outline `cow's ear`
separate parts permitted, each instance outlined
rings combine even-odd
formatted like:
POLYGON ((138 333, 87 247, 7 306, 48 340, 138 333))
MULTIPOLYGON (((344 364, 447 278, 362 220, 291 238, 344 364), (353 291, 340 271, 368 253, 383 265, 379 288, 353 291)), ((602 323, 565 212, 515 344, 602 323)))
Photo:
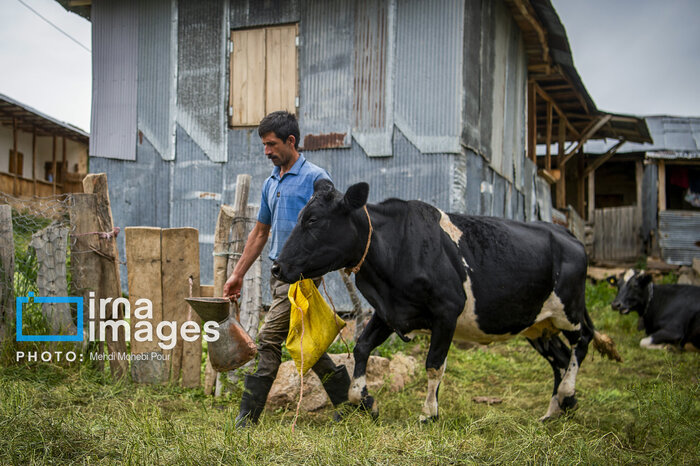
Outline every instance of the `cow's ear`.
POLYGON ((323 179, 319 179, 314 182, 314 193, 321 192, 331 192, 334 190, 334 186, 332 182, 325 178, 321 178, 323 179))
POLYGON ((352 210, 360 208, 366 204, 369 192, 369 185, 365 181, 349 186, 345 194, 342 202, 343 206, 349 210, 352 210))
POLYGON ((646 287, 652 280, 652 274, 642 273, 639 278, 639 283, 642 287, 646 287))

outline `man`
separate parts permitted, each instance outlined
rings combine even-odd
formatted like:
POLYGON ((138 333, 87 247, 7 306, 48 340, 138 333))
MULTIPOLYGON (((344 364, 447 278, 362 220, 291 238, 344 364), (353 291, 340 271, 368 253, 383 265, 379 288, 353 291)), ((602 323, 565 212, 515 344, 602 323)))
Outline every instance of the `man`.
MULTIPOLYGON (((274 166, 271 176, 263 183, 261 203, 257 221, 249 236, 240 259, 224 286, 224 296, 239 299, 245 273, 261 253, 270 236, 271 239, 269 259, 276 260, 284 244, 295 225, 300 211, 312 196, 315 181, 330 178, 326 171, 308 161, 298 152, 299 128, 295 116, 285 111, 278 111, 267 115, 259 124, 258 133, 262 140, 265 154, 274 166)), ((258 335, 258 351, 259 359, 257 371, 245 377, 243 394, 239 413, 236 419, 236 426, 240 428, 257 421, 264 408, 265 403, 281 362, 281 346, 286 340, 289 329, 291 303, 288 298, 289 284, 270 278, 272 301, 264 323, 258 335)), ((336 366, 325 352, 312 369, 319 377, 334 407, 346 402, 350 380, 344 365, 336 366)))

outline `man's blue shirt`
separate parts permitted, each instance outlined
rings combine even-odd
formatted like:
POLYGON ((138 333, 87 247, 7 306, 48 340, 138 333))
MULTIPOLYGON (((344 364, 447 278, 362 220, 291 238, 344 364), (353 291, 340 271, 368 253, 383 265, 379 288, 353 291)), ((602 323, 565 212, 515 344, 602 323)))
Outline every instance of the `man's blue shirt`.
POLYGON ((273 260, 277 259, 285 242, 296 224, 300 212, 313 194, 313 184, 320 179, 331 179, 328 173, 323 169, 306 160, 301 153, 299 158, 290 170, 280 179, 280 167, 274 167, 271 176, 263 183, 261 202, 257 221, 271 226, 270 235, 271 240, 269 257, 273 260))

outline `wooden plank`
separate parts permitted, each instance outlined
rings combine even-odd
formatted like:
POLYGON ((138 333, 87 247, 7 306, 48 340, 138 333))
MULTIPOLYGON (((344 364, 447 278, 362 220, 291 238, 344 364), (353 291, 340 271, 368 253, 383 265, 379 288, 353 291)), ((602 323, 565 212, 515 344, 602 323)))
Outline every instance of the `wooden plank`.
POLYGON ((585 143, 589 139, 603 126, 612 118, 612 115, 606 114, 592 121, 587 127, 571 149, 567 151, 563 158, 559 162, 560 165, 564 165, 585 143))
MULTIPOLYGON (((73 200, 70 210, 71 236, 71 269, 73 293, 82 296, 84 303, 88 303, 92 292, 96 303, 100 293, 101 271, 101 257, 94 251, 99 251, 101 247, 99 236, 92 233, 100 230, 96 209, 97 196, 93 194, 78 193, 73 195, 73 200)), ((84 306, 83 315, 84 328, 88 326, 91 319, 94 323, 94 329, 99 329, 101 319, 98 307, 94 316, 90 319, 88 306, 84 306)), ((104 342, 98 340, 94 345, 97 354, 102 354, 104 350, 104 342)), ((97 359, 97 366, 101 371, 104 367, 103 359, 97 359)), ((86 330, 84 335, 89 335, 86 330)))
POLYGON ((37 146, 36 141, 36 131, 32 131, 32 178, 33 184, 32 195, 35 196, 37 195, 37 190, 36 167, 37 146))
POLYGON ((548 101, 546 106, 547 110, 546 133, 546 141, 545 170, 551 170, 551 153, 552 131, 553 107, 551 101, 548 101))
POLYGON ((586 199, 585 194, 585 188, 586 186, 585 181, 585 177, 583 174, 585 167, 585 157, 581 149, 577 157, 577 173, 576 184, 577 190, 576 209, 580 216, 585 216, 585 203, 586 199))
MULTIPOLYGON (((121 287, 119 265, 119 254, 115 234, 101 240, 99 252, 102 266, 100 270, 101 276, 100 290, 99 297, 116 299, 121 296, 121 287)), ((114 223, 111 208, 107 178, 106 173, 88 174, 83 180, 83 191, 88 194, 92 193, 96 195, 96 213, 101 232, 113 233, 114 223)), ((125 333, 120 330, 117 340, 113 341, 108 339, 107 344, 111 358, 110 363, 110 369, 113 377, 118 378, 125 377, 128 371, 128 361, 118 358, 117 354, 126 352, 125 333)), ((123 310, 120 309, 118 318, 123 319, 123 310)))
POLYGON ((593 222, 595 217, 594 218, 595 210, 595 171, 593 171, 588 174, 587 178, 588 186, 588 199, 587 218, 588 222, 593 222))
POLYGON ((12 133, 13 141, 13 152, 11 156, 11 160, 13 159, 15 160, 13 174, 13 187, 12 192, 15 197, 18 193, 18 186, 17 165, 18 159, 17 155, 18 151, 18 146, 17 123, 16 118, 13 118, 13 129, 12 133))
POLYGON ((200 283, 200 296, 203 297, 213 297, 214 295, 214 286, 212 285, 201 285, 200 283))
MULTIPOLYGON (((163 319, 162 265, 161 228, 143 227, 126 227, 125 235, 129 296, 131 311, 131 352, 133 355, 165 352, 158 344, 160 340, 156 333, 157 326, 163 319), (152 312, 150 316, 143 313, 136 315, 138 308, 144 306, 144 302, 137 304, 138 300, 150 300, 152 307, 152 312), (149 339, 146 332, 150 326, 152 333, 149 339)), ((133 359, 132 364, 132 379, 138 383, 153 383, 166 382, 168 378, 168 363, 161 364, 154 358, 147 357, 143 359, 133 359)))
POLYGON ((280 27, 272 27, 266 29, 266 48, 265 52, 266 62, 266 91, 265 112, 268 114, 273 111, 284 110, 281 96, 284 77, 290 72, 282 67, 282 56, 281 31, 280 27))
POLYGON ((657 184, 658 188, 658 211, 660 212, 666 210, 666 183, 665 164, 665 160, 658 160, 658 180, 657 184))
POLYGON ((566 127, 559 124, 558 145, 558 155, 557 159, 558 165, 558 169, 560 172, 560 177, 556 184, 556 198, 555 207, 558 209, 564 209, 566 206, 566 176, 565 165, 561 161, 563 160, 566 138, 566 127))
POLYGON ((281 108, 292 113, 296 111, 295 101, 298 94, 297 84, 298 80, 297 61, 297 48, 296 46, 297 24, 285 26, 280 28, 280 43, 281 47, 280 56, 280 70, 286 70, 279 75, 283 78, 280 83, 280 104, 281 108))
POLYGON ((636 192, 636 196, 635 223, 641 226, 642 222, 642 198, 643 176, 644 169, 642 160, 635 160, 635 172, 636 192))
POLYGON ((51 182, 52 184, 52 195, 56 195, 57 173, 56 153, 57 137, 54 135, 52 139, 52 178, 51 182))
POLYGON ((537 118, 536 107, 536 94, 535 89, 536 83, 533 81, 528 81, 528 88, 527 104, 528 112, 528 121, 527 123, 528 127, 527 142, 528 146, 527 153, 528 157, 536 164, 536 159, 537 118))
POLYGON ((13 234, 12 209, 10 205, 0 205, 0 341, 5 341, 7 330, 14 323, 15 317, 14 288, 14 247, 13 234))
MULTIPOLYGON (((161 230, 161 256, 163 316, 163 321, 176 321, 178 330, 189 320, 201 324, 199 316, 191 310, 190 306, 186 303, 185 298, 191 296, 199 296, 199 250, 198 231, 193 228, 172 228, 161 230), (193 281, 190 291, 190 277, 193 281)), ((182 386, 191 388, 200 386, 200 373, 202 344, 201 337, 191 342, 186 342, 178 332, 176 346, 170 350, 165 350, 164 355, 170 355, 170 381, 177 384, 182 377, 182 386)))
POLYGON ((233 51, 231 59, 231 77, 230 104, 234 110, 231 119, 231 126, 257 126, 265 114, 265 29, 260 29, 232 31, 231 36, 233 43, 233 51))
POLYGON ((626 141, 623 137, 618 143, 611 148, 604 154, 596 159, 593 163, 586 167, 584 171, 584 176, 587 176, 598 168, 607 161, 618 151, 621 146, 625 144, 626 141))

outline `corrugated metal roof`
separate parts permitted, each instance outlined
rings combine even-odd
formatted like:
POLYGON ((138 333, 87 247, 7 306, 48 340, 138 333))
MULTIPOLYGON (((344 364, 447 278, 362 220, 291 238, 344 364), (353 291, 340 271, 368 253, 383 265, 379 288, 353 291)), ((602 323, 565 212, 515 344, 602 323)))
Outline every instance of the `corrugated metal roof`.
MULTIPOLYGON (((652 152, 658 154, 647 154, 653 158, 680 158, 695 159, 700 158, 700 117, 678 117, 662 115, 663 116, 650 116, 644 117, 653 140, 653 144, 643 144, 627 142, 616 153, 652 152)), ((585 153, 600 154, 604 153, 618 141, 612 140, 607 141, 601 140, 596 140, 585 143, 585 153)))
POLYGON ((16 117, 17 121, 18 129, 29 132, 35 129, 38 135, 63 135, 68 138, 84 143, 88 143, 89 133, 82 130, 68 123, 60 121, 37 110, 27 105, 13 99, 3 94, 0 94, 0 124, 12 126, 12 119, 16 117))

